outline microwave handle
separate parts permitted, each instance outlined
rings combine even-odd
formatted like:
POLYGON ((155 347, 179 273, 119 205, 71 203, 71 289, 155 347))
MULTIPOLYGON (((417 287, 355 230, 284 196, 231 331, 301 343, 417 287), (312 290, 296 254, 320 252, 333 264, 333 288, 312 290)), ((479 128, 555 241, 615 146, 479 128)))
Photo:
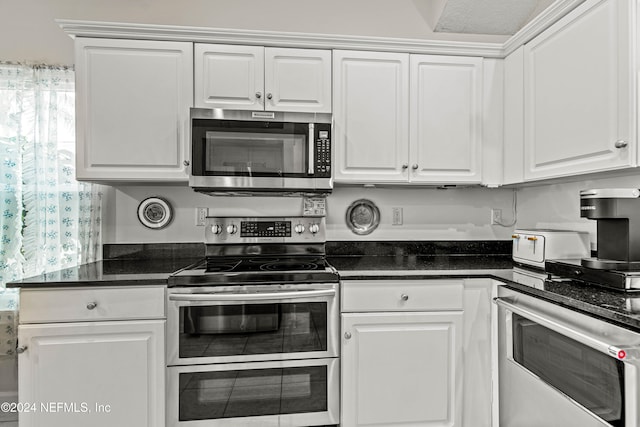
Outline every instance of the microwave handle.
POLYGON ((194 302, 207 301, 215 302, 216 301, 236 301, 240 302, 247 301, 275 300, 292 299, 298 299, 314 297, 335 296, 336 291, 333 289, 326 289, 324 290, 298 291, 286 292, 260 293, 200 293, 178 294, 173 294, 169 295, 169 300, 176 301, 190 301, 194 302))
POLYGON ((520 306, 507 298, 497 297, 493 299, 497 305, 507 310, 520 315, 545 327, 567 337, 594 349, 613 358, 624 361, 630 361, 637 360, 640 353, 640 347, 634 346, 619 346, 607 343, 592 334, 568 325, 558 319, 552 318, 548 315, 539 314, 530 309, 520 306))
POLYGON ((315 127, 314 123, 309 123, 309 130, 308 153, 308 174, 313 176, 315 169, 315 127))

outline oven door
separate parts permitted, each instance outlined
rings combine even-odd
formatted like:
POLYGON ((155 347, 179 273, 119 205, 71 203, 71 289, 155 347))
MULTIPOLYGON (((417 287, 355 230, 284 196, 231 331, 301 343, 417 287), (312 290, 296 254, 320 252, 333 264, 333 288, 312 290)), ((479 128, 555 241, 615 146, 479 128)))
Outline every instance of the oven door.
POLYGON ((499 331, 500 425, 504 427, 520 427, 572 425, 588 427, 603 427, 607 426, 628 427, 639 425, 638 402, 639 367, 638 356, 639 334, 536 298, 501 289, 496 302, 499 307, 499 331))
POLYGON ((167 427, 247 427, 308 426, 337 424, 339 417, 339 358, 319 359, 213 365, 202 365, 170 367, 168 371, 168 388, 167 427))
POLYGON ((179 365, 297 359, 338 357, 339 315, 338 284, 299 284, 295 285, 267 285, 185 288, 171 288, 168 293, 167 354, 168 365, 179 365))

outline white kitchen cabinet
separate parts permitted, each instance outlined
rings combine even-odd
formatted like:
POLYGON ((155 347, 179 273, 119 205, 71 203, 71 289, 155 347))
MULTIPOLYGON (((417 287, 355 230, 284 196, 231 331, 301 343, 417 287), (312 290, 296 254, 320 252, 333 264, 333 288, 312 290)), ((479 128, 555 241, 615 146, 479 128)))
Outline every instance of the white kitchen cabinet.
POLYGON ((544 32, 524 46, 524 177, 527 181, 621 168, 636 165, 636 145, 633 115, 636 83, 631 50, 635 45, 632 38, 633 2, 629 0, 588 0, 544 32))
POLYGON ((75 42, 77 134, 77 180, 114 181, 187 181, 185 163, 188 159, 188 129, 189 109, 193 103, 193 64, 192 43, 138 40, 79 38, 75 42))
POLYGON ((231 109, 331 113, 331 51, 315 49, 273 48, 268 47, 210 44, 201 44, 195 43, 195 106, 202 108, 222 108, 231 109))
POLYGON ((410 64, 410 137, 409 161, 411 169, 409 181, 419 183, 480 183, 482 178, 481 168, 482 160, 483 76, 483 58, 442 56, 438 55, 411 55, 410 64))
POLYGON ((503 170, 503 184, 523 183, 524 179, 524 46, 522 46, 505 58, 504 63, 504 121, 503 170))
POLYGON ((462 426, 462 369, 463 281, 449 280, 418 281, 414 280, 388 281, 384 280, 342 281, 342 307, 341 385, 342 413, 341 426, 346 427, 373 425, 398 426, 423 425, 462 426))
POLYGON ((334 166, 334 178, 336 182, 406 182, 408 178, 409 84, 409 54, 349 51, 334 50, 334 57, 334 166))
POLYGON ((414 183, 418 184, 481 183, 482 97, 483 90, 482 58, 475 58, 336 50, 334 54, 334 99, 335 181, 339 183, 414 183))
POLYGON ((163 426, 165 422, 165 409, 164 286, 151 286, 142 288, 126 288, 78 289, 80 296, 75 295, 76 289, 47 290, 29 289, 20 292, 28 297, 21 300, 21 308, 28 313, 44 312, 40 315, 21 319, 18 331, 19 403, 30 407, 19 414, 20 427, 78 427, 86 425, 108 427, 116 426, 151 427, 163 426), (143 292, 150 306, 142 311, 148 319, 138 320, 140 313, 128 300, 130 295, 137 302, 143 292), (52 292, 61 292, 60 298, 49 300, 52 292), (116 289, 121 297, 117 302, 113 297, 116 289), (103 318, 108 319, 117 316, 121 320, 95 320, 103 318), (79 304, 83 310, 75 309, 79 304))

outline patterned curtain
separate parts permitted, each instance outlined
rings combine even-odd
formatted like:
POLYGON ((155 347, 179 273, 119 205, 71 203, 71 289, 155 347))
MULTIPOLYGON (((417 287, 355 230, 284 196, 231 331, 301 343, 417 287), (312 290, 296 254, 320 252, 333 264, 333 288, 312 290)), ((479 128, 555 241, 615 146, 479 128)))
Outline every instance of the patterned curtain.
POLYGON ((99 186, 75 181, 75 110, 74 73, 71 68, 0 63, 0 311, 10 306, 10 291, 2 289, 7 282, 95 260, 100 243, 101 197, 99 186))

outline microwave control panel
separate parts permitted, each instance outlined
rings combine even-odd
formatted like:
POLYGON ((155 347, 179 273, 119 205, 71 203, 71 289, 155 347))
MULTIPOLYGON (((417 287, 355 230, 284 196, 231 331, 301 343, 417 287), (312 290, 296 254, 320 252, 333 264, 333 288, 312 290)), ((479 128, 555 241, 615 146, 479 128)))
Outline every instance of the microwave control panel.
POLYGON ((330 126, 329 124, 323 125, 316 124, 317 132, 316 130, 315 153, 315 175, 322 177, 331 177, 331 149, 330 126))

